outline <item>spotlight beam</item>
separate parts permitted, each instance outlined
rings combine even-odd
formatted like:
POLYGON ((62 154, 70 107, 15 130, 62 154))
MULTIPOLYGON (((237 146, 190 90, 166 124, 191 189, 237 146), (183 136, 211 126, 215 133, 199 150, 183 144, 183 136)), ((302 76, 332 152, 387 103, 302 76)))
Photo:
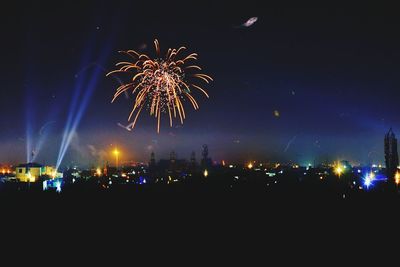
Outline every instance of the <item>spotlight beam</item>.
MULTIPOLYGON (((75 88, 74 95, 70 107, 67 120, 62 139, 62 141, 57 159, 56 170, 58 170, 65 156, 71 142, 77 130, 83 116, 89 104, 91 98, 98 83, 100 77, 103 71, 99 66, 96 66, 91 73, 91 77, 87 80, 89 80, 85 85, 85 75, 80 75, 77 84, 75 88)), ((106 57, 109 53, 110 49, 110 45, 109 45, 102 50, 102 56, 99 61, 101 65, 106 59, 106 57)))

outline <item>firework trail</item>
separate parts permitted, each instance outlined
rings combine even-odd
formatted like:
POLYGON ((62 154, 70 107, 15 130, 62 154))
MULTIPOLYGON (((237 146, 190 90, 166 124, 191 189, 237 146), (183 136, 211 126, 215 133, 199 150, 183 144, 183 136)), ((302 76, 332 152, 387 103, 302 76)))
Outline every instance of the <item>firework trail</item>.
POLYGON ((107 76, 117 73, 127 73, 131 75, 131 81, 118 87, 111 102, 113 102, 124 92, 131 91, 135 98, 133 107, 128 119, 129 122, 134 117, 133 121, 130 127, 133 129, 141 112, 145 107, 149 112, 150 116, 154 116, 157 120, 157 131, 159 134, 160 128, 161 113, 168 113, 170 127, 172 127, 174 118, 179 118, 182 125, 186 117, 183 102, 189 101, 195 110, 199 109, 199 106, 192 94, 193 89, 201 92, 208 98, 209 96, 198 82, 207 83, 214 80, 209 76, 200 72, 202 69, 197 65, 190 63, 197 60, 198 54, 192 53, 184 57, 179 57, 187 47, 181 47, 178 49, 169 49, 163 58, 157 38, 154 43, 157 56, 154 60, 145 54, 140 54, 134 50, 120 51, 122 53, 130 57, 133 61, 124 61, 116 64, 119 69, 109 72, 107 76))
POLYGON ((120 123, 117 123, 117 127, 118 126, 128 131, 129 131, 133 130, 131 128, 131 124, 130 124, 126 126, 120 123))
POLYGON ((290 147, 292 143, 296 140, 297 136, 296 134, 295 136, 291 138, 287 144, 285 150, 284 148, 284 153, 286 153, 290 147))

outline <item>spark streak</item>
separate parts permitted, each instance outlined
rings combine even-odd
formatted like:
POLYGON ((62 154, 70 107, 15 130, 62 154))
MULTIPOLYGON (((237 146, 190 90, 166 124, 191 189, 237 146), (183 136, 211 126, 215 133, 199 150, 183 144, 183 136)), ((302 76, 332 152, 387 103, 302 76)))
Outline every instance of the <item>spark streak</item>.
POLYGON ((156 54, 156 58, 152 59, 147 55, 131 50, 119 52, 128 56, 134 60, 133 62, 127 61, 123 61, 116 64, 119 68, 108 73, 107 76, 117 73, 127 73, 132 77, 130 82, 119 86, 114 95, 111 102, 113 102, 123 93, 131 91, 133 95, 136 95, 132 109, 128 119, 129 122, 135 113, 134 120, 130 125, 132 130, 135 126, 138 118, 144 106, 149 112, 150 116, 154 116, 157 120, 157 132, 160 132, 161 113, 168 113, 170 127, 173 127, 173 119, 177 119, 177 114, 182 125, 186 115, 184 107, 182 102, 189 101, 195 110, 199 109, 199 105, 193 96, 191 88, 197 89, 209 98, 208 93, 199 85, 192 83, 195 80, 208 84, 213 80, 210 76, 203 73, 193 73, 193 71, 201 71, 202 68, 192 63, 186 67, 187 62, 197 61, 198 53, 192 53, 184 57, 180 57, 181 53, 188 48, 183 46, 178 49, 171 49, 170 47, 164 57, 161 56, 161 48, 157 38, 154 43, 156 54))

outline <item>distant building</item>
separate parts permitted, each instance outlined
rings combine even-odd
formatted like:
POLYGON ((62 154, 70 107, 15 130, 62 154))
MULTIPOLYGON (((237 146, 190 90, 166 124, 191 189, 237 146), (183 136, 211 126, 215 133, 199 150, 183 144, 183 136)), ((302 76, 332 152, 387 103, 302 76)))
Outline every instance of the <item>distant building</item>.
POLYGON ((196 155, 194 151, 191 153, 190 160, 190 164, 189 169, 193 172, 196 168, 196 155))
POLYGON ((201 164, 202 168, 208 168, 212 166, 212 160, 209 156, 208 146, 206 145, 207 144, 203 145, 202 155, 201 164))
POLYGON ((149 170, 154 171, 156 167, 155 153, 153 152, 152 151, 150 158, 149 166, 149 170))
POLYGON ((44 166, 40 164, 36 163, 28 163, 26 164, 21 164, 16 167, 16 178, 21 182, 36 182, 42 176, 47 175, 54 178, 61 176, 56 171, 55 167, 48 166, 44 166))
POLYGON ((384 143, 385 162, 386 164, 387 175, 389 180, 394 179, 394 176, 397 170, 399 163, 397 148, 397 140, 394 133, 393 132, 391 127, 389 131, 385 136, 384 143))

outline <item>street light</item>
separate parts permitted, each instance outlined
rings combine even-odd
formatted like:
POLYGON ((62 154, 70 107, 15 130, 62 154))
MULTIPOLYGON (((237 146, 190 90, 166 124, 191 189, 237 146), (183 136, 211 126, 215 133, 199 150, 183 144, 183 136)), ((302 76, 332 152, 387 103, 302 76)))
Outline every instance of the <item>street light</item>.
POLYGON ((340 177, 343 172, 343 168, 342 170, 341 166, 337 166, 334 171, 335 171, 335 172, 339 177, 340 179, 340 177))
POLYGON ((119 153, 120 155, 120 153, 117 148, 113 151, 114 156, 115 154, 116 160, 116 167, 118 171, 119 153))

